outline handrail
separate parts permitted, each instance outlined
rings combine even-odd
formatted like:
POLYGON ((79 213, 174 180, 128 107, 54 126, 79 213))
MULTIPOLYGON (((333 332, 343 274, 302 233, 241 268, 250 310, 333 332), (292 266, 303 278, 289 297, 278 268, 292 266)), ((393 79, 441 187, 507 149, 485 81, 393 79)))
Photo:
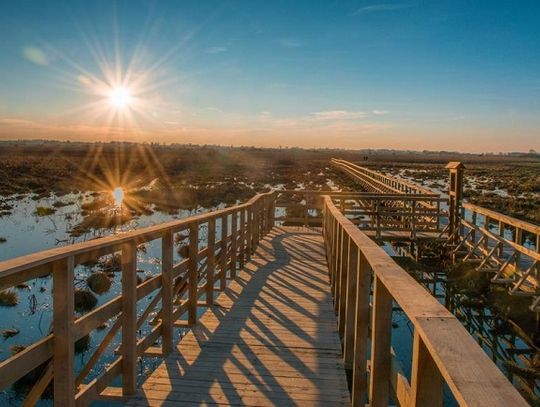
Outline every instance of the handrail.
POLYGON ((464 406, 482 405, 497 406, 527 406, 526 402, 455 317, 404 270, 394 262, 390 256, 341 213, 330 197, 324 197, 323 233, 336 312, 338 316, 338 329, 343 339, 345 364, 353 369, 352 396, 353 406, 364 406, 367 397, 371 406, 388 406, 390 382, 400 405, 431 406, 442 405, 444 386, 445 381, 459 405, 464 406), (390 341, 392 329, 392 309, 394 301, 401 307, 414 326, 411 382, 401 373, 392 357, 390 341), (368 339, 370 320, 371 324, 370 380, 368 389, 367 369, 368 339), (371 282, 373 278, 373 301, 370 307, 371 282))
POLYGON ((370 185, 379 192, 383 192, 408 193, 413 192, 421 194, 434 194, 434 192, 426 188, 404 179, 383 174, 365 167, 362 167, 347 161, 340 159, 332 158, 331 163, 347 171, 349 171, 366 176, 370 177, 371 181, 375 181, 378 185, 370 185))
POLYGON ((461 204, 463 208, 472 212, 483 215, 492 220, 499 221, 507 225, 512 226, 517 228, 528 232, 534 235, 540 235, 540 226, 494 211, 489 209, 472 204, 472 203, 465 202, 461 204))
POLYGON ((275 191, 254 196, 244 204, 69 246, 52 249, 0 262, 0 291, 28 280, 51 273, 53 278, 52 319, 53 332, 0 363, 0 391, 41 366, 47 366, 24 400, 25 405, 34 405, 52 380, 54 384, 54 405, 86 405, 100 395, 118 375, 122 376, 122 394, 134 394, 136 385, 137 359, 140 355, 164 356, 173 349, 172 332, 179 318, 187 312, 189 327, 197 321, 198 298, 206 294, 206 306, 212 303, 215 284, 219 282, 220 290, 225 288, 227 279, 234 278, 238 267, 243 267, 244 262, 250 258, 259 241, 269 232, 274 223, 275 191), (121 251, 122 293, 94 310, 76 318, 74 307, 74 271, 77 264, 121 251), (162 272, 137 285, 137 245, 161 238, 162 254, 162 272), (116 317, 115 321, 76 378, 74 370, 74 342, 116 317), (84 383, 86 377, 120 330, 123 334, 117 357, 95 380, 84 383), (174 233, 189 230, 187 257, 177 264, 174 258, 174 233), (159 290, 147 304, 138 317, 138 301, 159 290), (204 225, 209 232, 203 238, 204 248, 200 244, 199 228, 204 225), (221 239, 216 241, 216 221, 220 221, 221 239), (146 323, 150 328, 138 338, 138 331, 146 323), (160 349, 152 346, 160 337, 162 342, 160 349))

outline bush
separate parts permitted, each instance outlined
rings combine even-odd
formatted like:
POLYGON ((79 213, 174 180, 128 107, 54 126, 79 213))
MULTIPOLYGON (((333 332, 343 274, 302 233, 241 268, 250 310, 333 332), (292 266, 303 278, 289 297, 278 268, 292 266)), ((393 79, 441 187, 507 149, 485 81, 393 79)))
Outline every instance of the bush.
POLYGON ((16 306, 19 302, 18 294, 14 291, 10 290, 3 290, 5 291, 0 291, 0 306, 16 306))
POLYGON ((95 272, 89 276, 86 280, 88 287, 95 293, 99 295, 103 294, 109 291, 112 283, 110 277, 106 273, 102 272, 95 272))
POLYGON ((56 212, 56 208, 38 206, 35 211, 34 214, 41 217, 46 216, 48 216, 53 214, 56 212))
POLYGON ((96 306, 98 301, 97 298, 91 291, 82 289, 77 289, 74 294, 75 304, 74 303, 75 310, 79 312, 90 311, 96 306))

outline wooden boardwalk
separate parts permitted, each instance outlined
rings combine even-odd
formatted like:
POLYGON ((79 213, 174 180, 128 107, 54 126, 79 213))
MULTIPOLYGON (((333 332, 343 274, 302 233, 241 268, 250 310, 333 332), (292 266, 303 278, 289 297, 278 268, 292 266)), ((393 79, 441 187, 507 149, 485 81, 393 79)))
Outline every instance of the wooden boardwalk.
POLYGON ((341 347, 332 303, 322 237, 319 230, 277 227, 262 241, 253 258, 217 298, 213 307, 207 309, 194 328, 178 344, 176 348, 151 375, 129 401, 128 405, 217 405, 282 406, 349 405, 350 397, 341 355, 341 347))

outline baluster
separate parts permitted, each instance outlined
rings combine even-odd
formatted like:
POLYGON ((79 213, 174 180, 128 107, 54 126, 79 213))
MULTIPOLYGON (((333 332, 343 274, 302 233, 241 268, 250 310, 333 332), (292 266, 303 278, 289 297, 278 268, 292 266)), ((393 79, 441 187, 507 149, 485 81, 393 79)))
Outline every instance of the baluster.
POLYGON ((136 326, 137 318, 137 299, 136 290, 137 286, 136 263, 137 259, 136 256, 137 252, 135 242, 130 241, 123 244, 121 257, 122 265, 122 339, 121 349, 122 359, 122 394, 127 395, 134 394, 136 390, 136 381, 137 351, 136 347, 137 341, 137 330, 136 326))
POLYGON ((350 238, 348 233, 343 226, 343 232, 341 254, 341 262, 340 281, 339 288, 340 286, 339 294, 338 326, 340 337, 344 339, 345 327, 347 291, 347 283, 349 271, 349 252, 350 238))
POLYGON ((240 210, 240 236, 239 259, 239 266, 241 269, 244 267, 245 257, 246 259, 245 250, 245 246, 246 224, 245 226, 246 218, 246 212, 244 208, 240 210))
POLYGON ((307 227, 309 226, 309 222, 308 220, 309 214, 308 201, 309 197, 307 193, 305 193, 304 196, 305 204, 303 214, 304 222, 304 226, 307 227))
POLYGON ((75 387, 74 364, 74 334, 73 330, 74 322, 74 258, 71 256, 66 259, 58 260, 53 263, 53 359, 54 383, 54 398, 55 406, 75 406, 75 387))
POLYGON ((189 253, 188 276, 188 321, 189 325, 194 325, 197 320, 197 302, 198 280, 198 236, 199 228, 197 222, 192 222, 189 226, 189 253))
POLYGON ((371 369, 369 394, 370 406, 375 407, 389 406, 389 389, 391 366, 391 350, 390 352, 391 340, 392 304, 392 297, 380 279, 375 275, 373 299, 373 307, 371 345, 371 369))
POLYGON ((344 358, 345 367, 350 370, 353 366, 354 350, 354 333, 356 301, 356 297, 358 265, 358 248, 352 239, 348 238, 348 261, 347 284, 345 305, 345 326, 343 338, 344 358))
POLYGON ((247 246, 246 251, 246 256, 247 260, 250 260, 252 256, 252 246, 253 232, 253 222, 252 217, 253 215, 252 206, 247 207, 247 215, 246 236, 246 242, 247 246))
POLYGON ((173 290, 174 286, 173 277, 173 234, 172 230, 167 230, 162 237, 162 264, 161 269, 162 311, 161 321, 162 325, 161 329, 162 333, 162 351, 165 356, 172 351, 173 343, 173 290))
POLYGON ((341 282, 342 267, 341 266, 343 259, 342 255, 343 239, 343 227, 338 223, 337 245, 336 250, 336 262, 335 266, 336 268, 335 274, 334 293, 334 306, 335 314, 339 315, 340 292, 341 288, 340 286, 341 282))
POLYGON ((358 253, 358 274, 356 284, 356 315, 354 341, 354 359, 352 389, 352 404, 356 407, 364 407, 366 403, 367 387, 367 365, 368 340, 370 317, 370 302, 371 280, 371 268, 362 252, 358 253))
POLYGON ((231 255, 230 274, 230 278, 233 279, 236 277, 237 261, 238 239, 238 214, 235 210, 231 214, 231 241, 232 239, 231 248, 231 255))
POLYGON ((443 401, 444 381, 436 364, 416 329, 414 335, 412 361, 411 386, 411 393, 410 405, 417 407, 435 407, 443 405, 443 401))
POLYGON ((213 305, 214 301, 214 292, 215 260, 215 244, 216 222, 216 218, 212 217, 208 222, 208 235, 207 239, 208 247, 207 263, 206 300, 206 305, 209 306, 213 305))
POLYGON ((228 231, 228 215, 224 214, 221 218, 221 246, 220 257, 221 255, 220 264, 220 290, 222 291, 225 289, 226 285, 227 261, 228 255, 227 256, 228 246, 227 239, 228 231))

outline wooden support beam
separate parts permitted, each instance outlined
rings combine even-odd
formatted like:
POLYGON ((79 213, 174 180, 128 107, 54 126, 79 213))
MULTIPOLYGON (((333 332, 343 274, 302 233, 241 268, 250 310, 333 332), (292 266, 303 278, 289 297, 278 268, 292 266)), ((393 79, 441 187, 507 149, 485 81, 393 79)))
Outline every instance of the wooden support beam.
POLYGON ((231 245, 231 251, 230 274, 230 278, 233 279, 236 277, 237 264, 238 242, 238 213, 234 210, 231 215, 231 238, 232 242, 231 245))
POLYGON ((53 351, 54 393, 55 406, 64 407, 70 406, 75 406, 75 385, 74 362, 74 332, 73 328, 74 322, 74 257, 71 256, 66 259, 53 262, 53 351))
POLYGON ((195 325, 197 318, 197 301, 198 279, 198 244, 199 228, 198 223, 194 222, 189 225, 189 255, 188 278, 188 321, 190 325, 195 325))
POLYGON ((371 272, 371 268, 364 254, 359 253, 359 259, 357 271, 358 271, 356 290, 356 300, 355 309, 356 315, 355 322, 353 375, 352 386, 352 403, 354 407, 364 407, 366 402, 367 392, 367 374, 368 338, 370 315, 371 272))
POLYGON ((387 407, 389 403, 389 384, 391 369, 391 334, 392 312, 392 297, 382 281, 376 275, 374 283, 371 346, 371 368, 369 398, 371 407, 387 407))
POLYGON ((207 258, 206 297, 206 304, 209 306, 213 305, 214 301, 214 288, 215 282, 214 283, 215 268, 215 251, 216 229, 216 220, 213 216, 208 222, 207 244, 208 250, 207 258))
POLYGON ((411 394, 410 405, 418 407, 437 407, 443 405, 443 401, 444 381, 435 362, 423 342, 416 329, 414 335, 412 361, 411 386, 411 394))
POLYGON ((172 231, 167 231, 162 238, 162 272, 161 276, 162 304, 161 318, 162 322, 162 350, 165 355, 170 353, 173 348, 173 292, 174 288, 173 275, 173 235, 172 231))
POLYGON ((122 343, 121 347, 122 361, 122 390, 124 395, 134 394, 136 390, 137 334, 136 321, 137 323, 137 298, 136 291, 137 287, 136 262, 136 255, 137 253, 135 241, 128 241, 122 245, 122 317, 122 343))
POLYGON ((357 274, 358 276, 358 247, 353 243, 351 239, 348 239, 348 270, 346 288, 347 286, 345 305, 345 323, 343 339, 344 357, 344 361, 346 369, 352 369, 354 361, 354 338, 355 334, 356 310, 357 274))
POLYGON ((221 250, 220 254, 221 258, 220 265, 220 290, 224 290, 226 286, 227 269, 228 255, 227 256, 228 248, 228 215, 223 215, 221 218, 221 250))

